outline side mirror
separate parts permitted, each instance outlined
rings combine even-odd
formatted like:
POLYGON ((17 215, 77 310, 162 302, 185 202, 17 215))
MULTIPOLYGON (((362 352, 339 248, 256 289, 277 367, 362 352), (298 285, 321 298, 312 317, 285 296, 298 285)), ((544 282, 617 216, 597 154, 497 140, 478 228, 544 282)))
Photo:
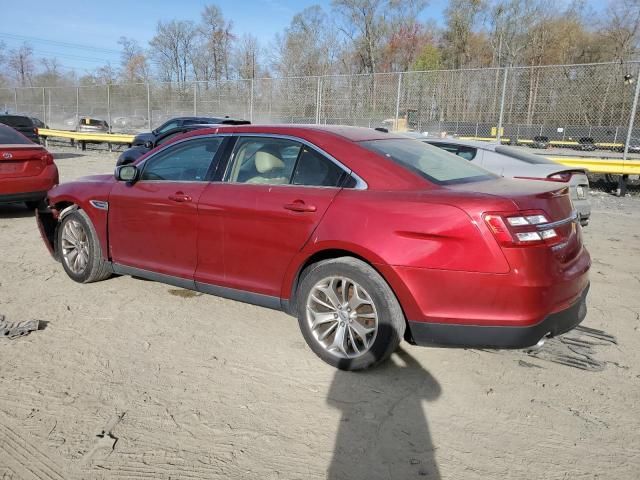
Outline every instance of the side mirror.
POLYGON ((115 176, 116 180, 120 181, 129 182, 136 182, 138 175, 138 168, 134 165, 123 165, 117 167, 115 171, 115 176))
POLYGON ((149 149, 149 150, 154 148, 153 142, 149 141, 144 142, 143 146, 145 147, 143 148, 149 149))

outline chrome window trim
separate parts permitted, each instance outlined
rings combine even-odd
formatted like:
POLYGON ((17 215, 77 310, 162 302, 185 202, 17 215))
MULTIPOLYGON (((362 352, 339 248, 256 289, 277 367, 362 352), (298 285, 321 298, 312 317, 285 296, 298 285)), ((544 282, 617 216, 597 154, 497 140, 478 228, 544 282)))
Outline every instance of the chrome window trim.
MULTIPOLYGON (((284 139, 300 143, 312 149, 329 160, 350 176, 356 180, 356 185, 349 190, 364 190, 368 189, 368 184, 359 175, 321 148, 310 142, 302 138, 291 135, 250 132, 251 133, 236 133, 231 135, 237 136, 239 141, 243 137, 260 137, 284 139)), ((329 187, 301 185, 294 185, 290 183, 284 184, 251 184, 244 182, 231 182, 226 179, 230 169, 235 159, 237 143, 235 144, 234 150, 230 156, 223 175, 222 183, 238 185, 246 185, 283 186, 290 186, 310 188, 344 188, 342 187, 329 187)))
POLYGON ((576 222, 579 218, 577 210, 573 210, 570 216, 564 219, 558 221, 547 223, 536 225, 537 230, 544 230, 557 227, 572 222, 576 222))

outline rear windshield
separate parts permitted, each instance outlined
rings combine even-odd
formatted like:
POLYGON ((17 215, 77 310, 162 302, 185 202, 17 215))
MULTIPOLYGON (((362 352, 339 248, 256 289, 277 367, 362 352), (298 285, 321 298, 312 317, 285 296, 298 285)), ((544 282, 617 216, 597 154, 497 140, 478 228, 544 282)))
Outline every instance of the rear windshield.
POLYGON ((28 117, 22 116, 9 115, 0 116, 0 123, 16 128, 33 128, 33 124, 32 120, 28 117))
POLYGON ((364 147, 393 160, 398 163, 434 183, 443 185, 481 181, 498 177, 485 170, 454 154, 449 153, 441 149, 416 140, 408 139, 386 139, 360 142, 364 147))
POLYGON ((0 126, 0 145, 5 144, 29 144, 33 143, 25 137, 14 130, 8 127, 0 126))
POLYGON ((518 148, 505 146, 495 146, 495 152, 530 164, 544 164, 559 165, 551 160, 550 160, 541 155, 533 154, 522 150, 518 148))

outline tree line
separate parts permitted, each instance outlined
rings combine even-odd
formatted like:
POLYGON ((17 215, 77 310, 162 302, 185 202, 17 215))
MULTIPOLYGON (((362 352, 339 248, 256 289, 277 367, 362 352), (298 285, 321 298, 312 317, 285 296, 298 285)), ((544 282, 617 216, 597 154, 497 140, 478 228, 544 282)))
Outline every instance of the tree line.
POLYGON ((152 80, 171 82, 182 85, 192 81, 216 82, 237 79, 370 73, 514 66, 531 66, 637 60, 640 46, 640 0, 611 0, 596 14, 584 0, 449 0, 440 25, 422 19, 428 7, 427 0, 333 0, 329 6, 311 6, 294 15, 287 27, 266 44, 251 34, 236 31, 232 20, 214 3, 204 7, 198 19, 178 19, 158 22, 154 37, 144 47, 131 38, 121 37, 118 42, 122 56, 118 65, 108 63, 85 74, 64 70, 57 58, 37 58, 28 42, 10 50, 0 41, 0 86, 40 86, 91 85, 146 82, 152 80))

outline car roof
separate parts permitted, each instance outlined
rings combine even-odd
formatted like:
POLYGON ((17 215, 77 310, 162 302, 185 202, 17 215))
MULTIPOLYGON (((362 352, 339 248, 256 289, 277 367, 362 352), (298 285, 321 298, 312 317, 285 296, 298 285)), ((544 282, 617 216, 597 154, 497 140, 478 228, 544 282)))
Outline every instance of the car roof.
POLYGON ((358 142, 370 140, 401 139, 407 138, 393 133, 381 132, 370 128, 334 125, 296 124, 270 124, 264 125, 256 124, 246 125, 232 125, 208 126, 210 131, 214 132, 279 134, 284 135, 310 134, 338 136, 354 142, 358 142))

